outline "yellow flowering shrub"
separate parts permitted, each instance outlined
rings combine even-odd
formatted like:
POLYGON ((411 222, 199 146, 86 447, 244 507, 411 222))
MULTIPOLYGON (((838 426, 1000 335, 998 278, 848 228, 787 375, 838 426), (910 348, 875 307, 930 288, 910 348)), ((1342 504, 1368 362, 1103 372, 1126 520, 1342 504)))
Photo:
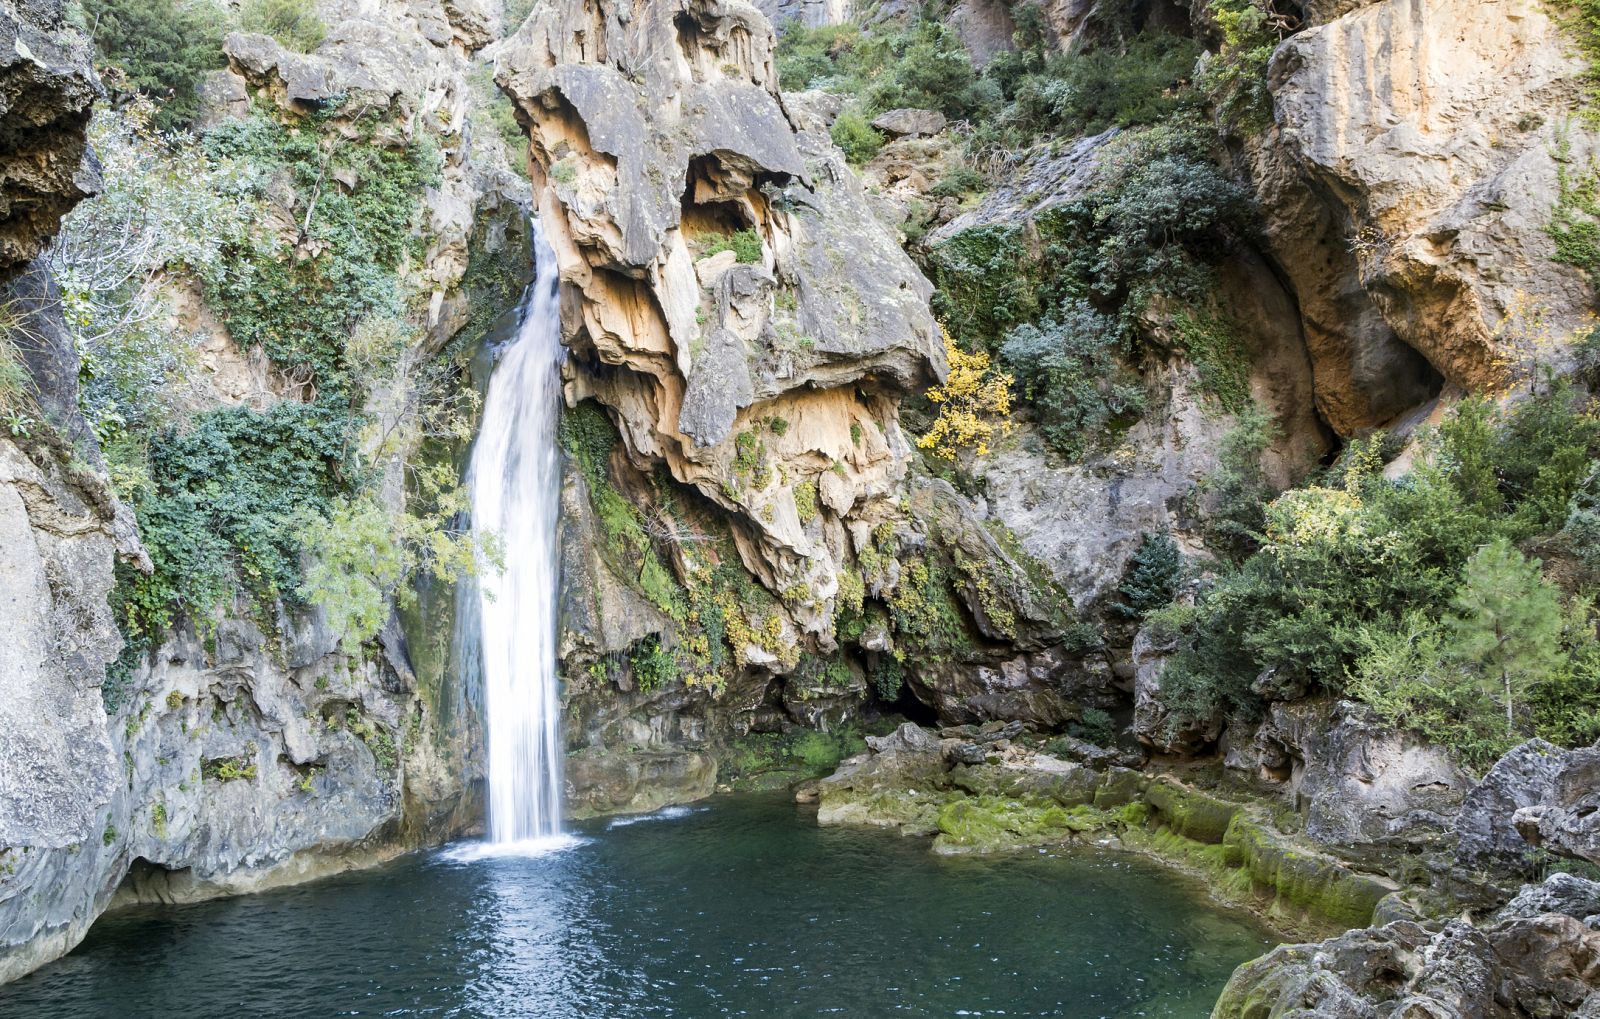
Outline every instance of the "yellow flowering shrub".
POLYGON ((1012 407, 1014 378, 1011 374, 994 370, 988 352, 966 353, 960 350, 945 331, 944 340, 950 368, 946 384, 931 388, 925 396, 939 408, 939 415, 929 430, 917 440, 918 447, 945 459, 954 460, 962 449, 972 448, 979 457, 988 453, 990 441, 997 435, 1009 434, 1012 425, 1009 419, 1012 407))

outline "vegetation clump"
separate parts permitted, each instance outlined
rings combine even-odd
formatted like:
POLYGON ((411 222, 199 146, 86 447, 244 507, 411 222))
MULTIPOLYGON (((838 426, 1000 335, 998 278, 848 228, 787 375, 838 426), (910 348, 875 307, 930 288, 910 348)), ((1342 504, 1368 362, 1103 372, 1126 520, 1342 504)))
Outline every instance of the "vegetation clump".
POLYGON ((1464 401, 1431 438, 1427 458, 1398 480, 1382 475, 1378 440, 1353 444, 1337 469, 1319 483, 1289 492, 1265 506, 1257 530, 1242 524, 1227 538, 1240 566, 1217 579, 1193 608, 1174 607, 1156 612, 1153 620, 1184 635, 1182 648, 1163 674, 1164 693, 1177 710, 1176 726, 1217 711, 1250 718, 1266 696, 1296 696, 1313 689, 1357 696, 1481 768, 1530 734, 1573 746, 1600 737, 1600 654, 1592 592, 1561 593, 1522 547, 1564 530, 1600 451, 1600 425, 1568 384, 1557 381, 1500 413, 1483 400, 1464 401))
POLYGON ((947 460, 955 460, 960 452, 969 449, 978 456, 988 455, 990 442, 997 436, 1009 434, 1013 379, 1010 374, 993 370, 989 354, 982 351, 969 354, 959 349, 946 332, 944 339, 950 370, 945 383, 930 388, 924 396, 938 408, 938 414, 929 430, 917 439, 917 446, 947 460))

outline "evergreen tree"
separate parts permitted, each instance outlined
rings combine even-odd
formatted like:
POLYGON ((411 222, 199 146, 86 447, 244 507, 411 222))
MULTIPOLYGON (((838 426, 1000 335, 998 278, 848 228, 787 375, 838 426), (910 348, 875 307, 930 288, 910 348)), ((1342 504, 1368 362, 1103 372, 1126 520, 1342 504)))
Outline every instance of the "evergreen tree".
POLYGON ((1527 559, 1502 537, 1480 548, 1466 563, 1461 587, 1454 600, 1455 615, 1449 625, 1455 644, 1451 653, 1474 672, 1487 695, 1503 701, 1508 736, 1515 728, 1515 703, 1562 665, 1560 645, 1562 614, 1559 593, 1543 580, 1540 561, 1527 559))
POLYGON ((1141 619, 1151 611, 1169 603, 1175 595, 1181 570, 1182 558, 1180 550, 1170 535, 1145 533, 1138 548, 1130 559, 1128 569, 1118 589, 1124 600, 1111 606, 1112 610, 1126 618, 1141 619))

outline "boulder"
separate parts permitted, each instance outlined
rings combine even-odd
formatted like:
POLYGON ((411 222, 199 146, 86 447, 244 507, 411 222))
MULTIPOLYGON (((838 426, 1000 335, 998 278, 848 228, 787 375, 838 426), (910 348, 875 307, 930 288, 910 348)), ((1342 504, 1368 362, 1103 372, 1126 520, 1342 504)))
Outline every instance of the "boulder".
POLYGON ((1255 779, 1281 788, 1285 796, 1306 815, 1306 833, 1318 842, 1370 856, 1380 856, 1400 849, 1418 849, 1436 842, 1447 829, 1472 783, 1444 750, 1383 724, 1369 708, 1351 701, 1317 700, 1272 704, 1254 736, 1253 753, 1247 755, 1255 779))
POLYGON ((922 137, 936 135, 945 129, 947 120, 944 114, 936 110, 908 108, 900 108, 885 112, 872 121, 872 128, 893 137, 922 137))
POLYGON ((1496 919, 1529 918, 1550 913, 1560 913, 1583 921, 1592 929, 1600 930, 1600 883, 1563 872, 1550 874, 1542 883, 1525 885, 1496 915, 1496 919))
POLYGON ((1521 809, 1549 803, 1566 756, 1562 750, 1539 738, 1518 746, 1499 760, 1465 798, 1452 830, 1458 838, 1455 865, 1470 871, 1480 871, 1499 876, 1533 876, 1538 866, 1531 846, 1512 819, 1521 809))
POLYGON ((692 802, 714 793, 717 771, 717 760, 708 753, 689 751, 621 751, 617 752, 587 751, 567 758, 564 772, 565 800, 570 815, 578 818, 617 813, 647 813, 665 806, 692 802))
POLYGON ((1236 970, 1211 1013, 1215 1019, 1286 1015, 1315 1019, 1370 1019, 1377 1016, 1416 1017, 1589 1016, 1600 1010, 1600 934, 1567 915, 1547 914, 1535 917, 1504 920, 1480 929, 1457 919, 1436 932, 1408 920, 1351 931, 1318 944, 1284 945, 1236 970))
POLYGON ((1135 672, 1135 710, 1131 732, 1141 744, 1164 753, 1193 754, 1216 742, 1223 732, 1225 719, 1220 710, 1199 718, 1176 715, 1167 701, 1162 686, 1162 676, 1169 657, 1176 649, 1177 636, 1146 626, 1137 633, 1131 653, 1135 672))
POLYGON ((1517 831, 1528 843, 1559 856, 1600 864, 1600 747, 1569 751, 1561 756, 1544 801, 1517 809, 1511 820, 1517 831))

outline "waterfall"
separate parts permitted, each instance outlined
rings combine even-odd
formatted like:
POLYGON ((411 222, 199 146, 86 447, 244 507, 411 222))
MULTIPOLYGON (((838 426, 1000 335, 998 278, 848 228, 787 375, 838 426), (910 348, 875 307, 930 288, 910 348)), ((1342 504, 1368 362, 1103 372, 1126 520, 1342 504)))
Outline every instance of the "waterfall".
POLYGON ((503 571, 486 566, 479 579, 478 611, 488 763, 489 834, 492 843, 512 843, 558 836, 561 831, 561 737, 556 645, 559 570, 558 535, 560 468, 557 431, 561 399, 559 368, 562 359, 556 257, 535 221, 532 240, 537 274, 527 293, 515 337, 499 351, 485 397, 481 426, 468 469, 474 537, 496 543, 503 551, 503 571))

